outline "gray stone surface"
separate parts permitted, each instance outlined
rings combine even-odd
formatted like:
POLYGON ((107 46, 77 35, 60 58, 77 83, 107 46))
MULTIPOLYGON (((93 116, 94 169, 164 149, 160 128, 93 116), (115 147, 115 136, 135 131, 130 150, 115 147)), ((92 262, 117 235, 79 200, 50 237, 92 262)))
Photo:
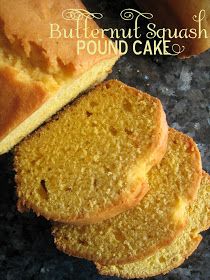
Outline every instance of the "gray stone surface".
MULTIPOLYGON (((132 54, 128 54, 120 59, 109 78, 116 78, 160 98, 164 105, 169 125, 182 131, 193 137, 197 142, 202 154, 203 168, 210 173, 210 51, 196 57, 183 61, 173 57, 137 57, 132 54)), ((65 280, 69 279, 82 280, 115 280, 119 278, 103 277, 98 275, 93 264, 87 261, 67 256, 55 249, 50 232, 50 223, 41 218, 37 218, 32 214, 19 214, 16 209, 16 202, 14 176, 12 169, 12 153, 0 156, 0 280, 26 280, 30 279, 39 280, 65 280)), ((167 275, 152 278, 158 280, 210 280, 210 233, 203 233, 204 239, 198 249, 180 268, 176 269, 167 275)), ((103 22, 104 27, 109 23, 110 18, 115 18, 122 7, 132 7, 132 1, 85 1, 91 10, 103 12, 106 16, 103 22)))

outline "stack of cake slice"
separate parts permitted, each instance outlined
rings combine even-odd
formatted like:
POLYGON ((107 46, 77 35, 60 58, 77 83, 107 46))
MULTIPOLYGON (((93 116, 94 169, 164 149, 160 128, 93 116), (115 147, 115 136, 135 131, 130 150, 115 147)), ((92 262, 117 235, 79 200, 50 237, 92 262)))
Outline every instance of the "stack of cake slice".
POLYGON ((210 223, 209 196, 210 176, 202 171, 200 154, 194 141, 189 137, 173 129, 168 129, 164 112, 160 100, 113 80, 101 84, 87 94, 80 97, 17 146, 15 150, 15 167, 19 210, 31 209, 38 214, 53 221, 52 233, 57 247, 68 254, 94 261, 100 273, 107 275, 115 275, 127 278, 144 277, 165 273, 181 264, 195 249, 201 241, 200 232, 208 228, 210 223))

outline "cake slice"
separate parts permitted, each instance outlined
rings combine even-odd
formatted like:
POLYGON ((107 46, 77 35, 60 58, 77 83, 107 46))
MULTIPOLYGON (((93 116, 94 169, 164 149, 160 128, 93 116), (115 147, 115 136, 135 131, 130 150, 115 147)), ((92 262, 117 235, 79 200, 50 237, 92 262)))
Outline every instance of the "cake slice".
POLYGON ((168 272, 182 264, 188 256, 190 256, 198 246, 203 238, 199 233, 209 228, 210 226, 210 176, 203 171, 203 177, 201 182, 201 186, 198 193, 198 197, 196 201, 189 208, 187 212, 189 221, 188 225, 181 235, 169 246, 159 251, 152 256, 143 260, 128 264, 122 265, 118 265, 102 266, 97 263, 97 267, 100 273, 104 275, 109 275, 121 277, 126 278, 140 278, 151 277, 160 274, 164 274, 168 272))
POLYGON ((122 264, 135 261, 140 260, 152 255, 160 249, 172 243, 187 225, 187 209, 190 202, 196 197, 202 176, 202 172, 200 154, 193 140, 187 136, 170 128, 169 134, 168 147, 166 154, 160 164, 152 168, 148 175, 148 181, 150 190, 139 204, 135 208, 99 224, 75 227, 69 225, 56 223, 53 228, 54 240, 57 248, 68 254, 75 256, 89 259, 104 265, 111 264, 122 264))
POLYGON ((85 31, 82 27, 87 23, 86 29, 90 32, 96 30, 94 35, 99 28, 93 19, 95 17, 87 11, 81 1, 51 0, 39 1, 29 0, 1 0, 0 6, 0 154, 4 153, 11 149, 19 141, 79 94, 88 88, 105 79, 119 56, 119 52, 113 45, 109 39, 100 32, 98 34, 98 38, 94 39, 92 34, 88 39, 85 36, 85 31), (99 47, 94 54, 90 54, 87 49, 80 50, 78 46, 78 41, 94 41, 97 45, 99 44, 104 51, 101 55, 99 47), (72 37, 65 38, 63 33, 54 32, 50 31, 59 27, 59 30, 65 30, 68 35, 72 33, 72 37), (76 35, 78 22, 77 18, 79 18, 79 37, 76 35), (111 46, 110 51, 105 49, 106 45, 111 46))
POLYGON ((118 81, 112 80, 98 86, 91 92, 83 96, 59 113, 56 117, 25 140, 15 149, 15 161, 17 192, 19 199, 19 208, 25 207, 33 209, 38 215, 42 215, 48 219, 70 223, 79 224, 95 223, 114 216, 137 204, 148 190, 146 175, 149 170, 163 158, 167 147, 168 129, 163 109, 160 101, 149 95, 129 87, 118 81))

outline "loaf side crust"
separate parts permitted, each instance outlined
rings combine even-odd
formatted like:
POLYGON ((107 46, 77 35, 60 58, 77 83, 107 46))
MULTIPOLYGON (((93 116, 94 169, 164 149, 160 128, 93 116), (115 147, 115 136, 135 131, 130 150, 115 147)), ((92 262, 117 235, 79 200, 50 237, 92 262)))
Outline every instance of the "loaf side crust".
POLYGON ((69 1, 63 0, 39 0, 35 1, 31 0, 18 0, 14 1, 10 0, 2 0, 1 2, 0 19, 3 24, 6 37, 8 38, 11 44, 15 43, 17 38, 22 47, 24 54, 27 58, 31 59, 32 52, 36 49, 36 54, 41 61, 45 61, 45 65, 54 73, 59 72, 61 67, 68 68, 80 74, 87 70, 95 64, 106 58, 110 58, 119 55, 118 50, 112 50, 101 55, 98 50, 94 55, 89 54, 87 50, 82 51, 78 56, 77 47, 78 38, 85 41, 92 40, 100 44, 103 48, 109 40, 108 38, 101 33, 95 38, 88 33, 89 38, 85 38, 85 33, 83 29, 87 22, 87 30, 100 29, 94 21, 88 14, 87 10, 80 0, 73 0, 69 1), (63 28, 67 30, 67 35, 71 29, 76 30, 77 26, 77 16, 74 10, 76 9, 80 15, 79 23, 80 25, 79 37, 74 31, 73 38, 64 38, 64 33, 58 38, 50 38, 50 24, 59 24, 61 29, 63 28), (74 19, 68 20, 68 13, 72 13, 74 19))
POLYGON ((42 84, 38 82, 29 83, 25 83, 20 81, 16 78, 16 73, 14 69, 10 67, 5 67, 4 69, 0 69, 0 88, 1 92, 0 97, 0 141, 7 135, 11 132, 11 130, 23 121, 42 105, 49 97, 49 93, 45 90, 42 84))
MULTIPOLYGON (((52 97, 57 95, 62 87, 72 81, 72 84, 88 72, 90 72, 90 80, 93 80, 92 84, 87 87, 94 85, 91 69, 104 63, 110 61, 109 69, 104 69, 104 73, 100 73, 100 77, 96 77, 95 82, 104 80, 106 76, 120 55, 119 51, 114 46, 111 51, 104 54, 97 53, 92 55, 85 51, 79 54, 77 52, 77 43, 79 39, 75 37, 67 39, 64 38, 54 39, 49 38, 50 30, 50 23, 56 23, 60 24, 61 28, 72 29, 76 28, 77 20, 66 20, 62 18, 62 12, 67 9, 82 9, 84 14, 88 12, 81 1, 50 0, 44 1, 32 1, 20 0, 14 1, 10 0, 6 1, 2 0, 0 12, 0 32, 1 50, 4 58, 0 66, 0 154, 7 152, 13 146, 34 129, 48 118, 58 111, 61 107, 49 113, 46 118, 40 115, 40 121, 29 129, 23 125, 23 131, 16 133, 15 129, 22 126, 23 122, 29 118, 52 97), (30 72, 31 67, 35 72, 42 74, 51 75, 54 80, 53 86, 48 86, 45 80, 33 76, 30 72), (19 66, 18 60, 22 61, 22 70, 19 66), (10 135, 15 139, 14 141, 10 139, 10 135)), ((98 42, 103 46, 112 42, 105 36, 99 35, 98 42)), ((92 30, 99 28, 93 19, 88 19, 88 28, 92 30)), ((80 31, 81 40, 84 39, 84 31, 80 31)), ((85 17, 81 17, 81 24, 84 25, 85 21, 85 17)), ((70 96, 69 99, 63 106, 71 100, 70 96)), ((33 120, 34 123, 38 122, 33 120)))

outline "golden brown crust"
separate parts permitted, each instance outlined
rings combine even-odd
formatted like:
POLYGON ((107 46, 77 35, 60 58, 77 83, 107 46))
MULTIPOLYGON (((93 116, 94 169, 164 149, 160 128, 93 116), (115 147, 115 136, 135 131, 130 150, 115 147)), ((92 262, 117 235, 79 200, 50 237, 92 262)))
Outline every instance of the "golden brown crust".
MULTIPOLYGON (((176 27, 178 30, 185 29, 196 28, 198 31, 198 24, 191 18, 195 15, 198 16, 201 10, 206 10, 206 15, 204 21, 202 21, 202 30, 204 27, 207 31, 208 36, 210 33, 210 19, 209 15, 210 11, 209 0, 199 0, 201 1, 193 0, 168 0, 170 1, 162 0, 157 1, 153 0, 142 1, 136 0, 137 3, 145 8, 145 11, 153 13, 154 17, 153 21, 157 23, 160 28, 171 28, 173 31, 176 27)), ((185 45, 185 51, 179 55, 180 58, 186 58, 191 56, 200 54, 210 48, 210 37, 206 38, 189 39, 173 39, 172 42, 177 43, 181 46, 185 45)))
MULTIPOLYGON (((100 61, 117 55, 114 52, 103 54, 98 53, 91 55, 85 50, 80 53, 80 55, 77 54, 77 45, 78 39, 75 34, 75 32, 77 25, 77 20, 67 20, 61 17, 64 10, 71 9, 78 9, 87 10, 80 0, 44 0, 18 0, 14 1, 10 0, 1 0, 0 19, 3 23, 4 27, 4 31, 11 44, 15 43, 16 38, 20 41, 26 56, 30 59, 33 51, 34 45, 38 52, 41 60, 45 60, 49 67, 53 68, 56 72, 62 65, 76 72, 77 74, 85 71, 100 61), (61 38, 50 38, 50 23, 59 24, 61 29, 65 28, 69 33, 72 28, 74 31, 74 38, 64 38, 63 33, 61 38)), ((85 17, 81 17, 79 22, 80 24, 80 40, 89 40, 100 41, 102 48, 109 39, 105 36, 104 39, 100 33, 96 39, 91 36, 87 39, 85 37, 85 32, 83 30, 85 22, 85 17)), ((90 30, 99 28, 95 22, 91 19, 87 19, 87 29, 90 30)))
POLYGON ((23 121, 37 109, 45 102, 49 95, 44 89, 40 82, 27 83, 17 80, 16 73, 14 69, 10 67, 6 67, 0 70, 0 88, 1 92, 0 97, 0 140, 10 133, 10 131, 23 121))
MULTIPOLYGON (((202 225, 200 231, 205 231, 209 229, 210 227, 210 204, 208 204, 207 209, 208 217, 206 225, 205 223, 202 223, 202 225)), ((202 175, 202 177, 204 181, 208 181, 208 182, 210 186, 210 176, 207 172, 203 170, 202 175)), ((209 192, 208 193, 209 195, 209 192)))
POLYGON ((177 136, 185 143, 188 145, 188 148, 190 152, 191 150, 194 157, 194 165, 195 171, 192 176, 193 176, 193 183, 189 189, 186 195, 189 202, 190 202, 194 201, 197 197, 197 193, 199 189, 202 178, 202 172, 203 174, 202 168, 201 155, 199 150, 196 144, 193 139, 185 134, 178 132, 174 129, 173 128, 169 128, 169 131, 174 132, 170 134, 174 135, 173 136, 175 142, 177 137, 177 136))
MULTIPOLYGON (((158 104, 156 123, 156 133, 153 140, 152 146, 148 149, 148 153, 142 158, 140 160, 145 162, 145 171, 144 178, 141 178, 131 184, 129 192, 123 193, 120 196, 112 205, 107 208, 101 209, 96 213, 92 213, 89 217, 84 216, 76 217, 64 217, 56 212, 52 213, 48 213, 45 209, 41 209, 34 204, 32 202, 21 197, 19 197, 19 204, 27 208, 25 209, 32 209, 38 216, 43 215, 46 219, 50 220, 77 225, 94 224, 115 216, 131 208, 135 207, 148 191, 149 187, 147 183, 146 174, 152 167, 159 163, 165 154, 167 148, 168 132, 168 127, 165 114, 161 103, 158 99, 153 97, 134 88, 128 86, 119 81, 115 80, 110 80, 96 86, 95 85, 95 89, 103 87, 114 87, 116 82, 120 87, 124 88, 128 91, 132 91, 133 94, 144 97, 144 96, 151 101, 151 104, 156 103, 158 104)), ((15 159, 14 164, 16 171, 18 166, 18 147, 15 151, 15 159)), ((16 175, 16 182, 17 186, 21 186, 21 178, 19 181, 19 176, 16 175)), ((82 97, 80 97, 74 102, 73 106, 77 106, 77 105, 82 97)), ((40 130, 45 129, 45 127, 41 127, 39 131, 34 133, 40 133, 40 130)), ((64 112, 60 111, 57 115, 58 116, 64 112)), ((30 136, 24 140, 27 141, 30 139, 30 136)), ((134 166, 138 165, 135 161, 134 166)), ((66 108, 72 108, 67 106, 66 108)), ((91 93, 90 91, 87 95, 91 93)))

